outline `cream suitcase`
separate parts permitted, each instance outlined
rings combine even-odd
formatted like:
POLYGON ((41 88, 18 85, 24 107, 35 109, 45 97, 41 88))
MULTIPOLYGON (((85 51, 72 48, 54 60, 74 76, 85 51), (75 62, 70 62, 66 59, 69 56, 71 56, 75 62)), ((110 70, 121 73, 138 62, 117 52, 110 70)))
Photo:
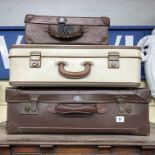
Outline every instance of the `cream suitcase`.
POLYGON ((10 85, 15 86, 27 87, 28 86, 38 87, 42 86, 51 87, 69 86, 70 87, 78 86, 79 87, 83 86, 96 87, 138 87, 140 84, 141 60, 140 53, 141 55, 140 49, 136 47, 122 46, 110 46, 96 45, 98 46, 90 45, 34 45, 36 44, 30 45, 15 45, 11 47, 10 54, 10 85))

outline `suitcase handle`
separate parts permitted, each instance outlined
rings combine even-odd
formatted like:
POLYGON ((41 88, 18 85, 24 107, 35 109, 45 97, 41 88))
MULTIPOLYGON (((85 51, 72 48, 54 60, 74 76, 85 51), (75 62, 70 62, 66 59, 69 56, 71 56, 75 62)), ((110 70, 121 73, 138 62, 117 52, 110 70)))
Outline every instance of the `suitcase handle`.
POLYGON ((89 72, 90 74, 91 68, 92 63, 90 62, 84 62, 83 64, 85 67, 86 68, 82 71, 78 72, 74 72, 66 71, 64 67, 66 64, 65 62, 61 61, 57 63, 58 65, 58 69, 60 74, 64 77, 74 79, 84 78, 84 77, 88 76, 89 72))
POLYGON ((84 31, 82 26, 71 26, 63 24, 58 24, 60 25, 56 26, 49 25, 48 32, 50 36, 58 39, 67 40, 75 39, 81 37, 83 35, 84 31))
POLYGON ((56 104, 55 111, 56 113, 65 114, 72 114, 76 113, 85 114, 92 114, 96 112, 97 112, 97 108, 96 107, 94 104, 58 104, 57 106, 56 104))

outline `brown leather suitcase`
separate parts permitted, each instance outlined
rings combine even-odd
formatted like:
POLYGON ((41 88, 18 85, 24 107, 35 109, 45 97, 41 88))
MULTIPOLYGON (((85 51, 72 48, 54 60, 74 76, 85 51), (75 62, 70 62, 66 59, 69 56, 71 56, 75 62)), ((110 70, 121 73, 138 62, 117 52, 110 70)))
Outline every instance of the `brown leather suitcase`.
POLYGON ((41 16, 28 14, 25 18, 25 26, 26 24, 25 33, 26 31, 25 38, 25 43, 32 44, 36 43, 37 44, 105 44, 103 45, 108 44, 108 28, 110 24, 110 21, 108 17, 70 17, 50 16, 41 16))
POLYGON ((155 124, 150 124, 151 128, 149 136, 127 135, 115 135, 95 134, 40 134, 28 134, 30 135, 24 134, 18 134, 10 135, 6 134, 5 129, 5 123, 0 123, 0 155, 155 155, 155 124))
POLYGON ((150 91, 147 89, 128 89, 121 90, 115 89, 111 90, 95 89, 66 89, 68 88, 60 89, 49 89, 45 88, 39 89, 29 88, 21 89, 11 88, 6 89, 6 100, 8 103, 7 130, 7 133, 96 133, 119 134, 126 134, 149 135, 150 128, 149 125, 148 102, 150 101, 150 91))
POLYGON ((126 135, 121 135, 89 134, 34 134, 18 134, 10 135, 6 134, 5 129, 5 123, 0 123, 0 155, 155 155, 155 124, 150 123, 150 136, 126 135))

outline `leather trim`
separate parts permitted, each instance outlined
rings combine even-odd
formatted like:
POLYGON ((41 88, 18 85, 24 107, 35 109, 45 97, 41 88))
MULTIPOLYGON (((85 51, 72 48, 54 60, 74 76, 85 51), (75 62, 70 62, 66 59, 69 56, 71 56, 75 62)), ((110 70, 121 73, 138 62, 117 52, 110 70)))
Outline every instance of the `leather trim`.
POLYGON ((123 82, 124 83, 118 82, 97 82, 99 83, 95 82, 76 82, 78 83, 67 82, 63 83, 65 82, 58 82, 54 81, 50 82, 46 82, 36 81, 38 82, 32 81, 28 82, 24 81, 18 82, 20 81, 15 81, 11 82, 10 80, 9 84, 13 86, 19 86, 24 87, 22 86, 27 87, 32 86, 36 87, 43 86, 49 87, 54 86, 52 87, 56 86, 60 87, 65 86, 76 87, 74 86, 79 87, 81 87, 81 83, 83 86, 92 87, 103 87, 103 84, 106 88, 107 86, 110 87, 139 87, 140 85, 140 83, 126 82, 125 83, 123 82))
POLYGON ((54 45, 44 44, 21 44, 19 45, 12 45, 11 48, 53 48, 68 49, 136 49, 141 50, 141 48, 136 46, 124 46, 122 45, 118 46, 108 45, 110 46, 104 45, 58 45, 54 44, 56 45, 52 44, 54 45))
MULTIPOLYGON (((28 127, 24 126, 26 127, 20 127, 18 128, 24 131, 23 134, 26 133, 36 133, 36 129, 37 131, 37 133, 45 133, 45 131, 49 133, 71 133, 69 134, 74 133, 75 135, 75 133, 79 134, 80 133, 101 133, 103 134, 108 133, 108 134, 112 133, 115 134, 113 133, 122 134, 132 134, 145 136, 149 134, 147 133, 143 134, 139 133, 137 133, 137 128, 128 128, 130 127, 126 128, 81 128, 65 127, 61 127, 61 129, 58 127, 40 127, 42 126, 38 127, 28 127)), ((11 131, 13 132, 9 132, 12 133, 19 133, 15 131, 16 132, 11 131)))
MULTIPOLYGON (((41 56, 41 58, 108 58, 108 56, 41 56)), ((16 57, 20 58, 31 57, 27 55, 23 56, 17 55, 13 55, 11 56, 10 54, 9 58, 18 58, 16 57)), ((119 56, 119 58, 127 58, 127 59, 131 58, 134 59, 132 58, 136 59, 140 59, 140 60, 143 58, 139 57, 133 57, 129 56, 131 57, 119 56)))
POLYGON ((53 105, 56 103, 69 103, 67 104, 73 103, 77 103, 75 104, 81 103, 85 104, 89 103, 93 104, 91 103, 103 104, 103 102, 101 98, 99 98, 103 95, 104 96, 108 96, 108 98, 104 99, 104 104, 110 103, 114 103, 118 102, 118 97, 122 96, 126 96, 126 100, 123 101, 128 101, 128 103, 134 103, 147 104, 150 102, 151 96, 150 92, 148 88, 109 88, 97 87, 99 88, 93 87, 79 87, 81 88, 73 87, 67 87, 67 91, 65 87, 41 87, 43 88, 39 89, 36 87, 32 89, 31 87, 16 88, 14 87, 9 87, 7 88, 6 89, 6 102, 12 103, 13 102, 20 102, 29 103, 30 101, 29 95, 33 94, 33 95, 37 97, 39 102, 41 102, 48 103, 53 105), (57 96, 62 95, 62 97, 57 99, 53 98, 53 96, 57 96), (94 97, 93 101, 90 97, 88 100, 87 96, 90 96, 89 95, 94 97), (76 101, 74 97, 79 95, 78 100, 80 102, 77 102, 77 97, 76 97, 76 101), (47 99, 44 95, 44 94, 50 95, 47 99), (69 98, 71 99, 65 99, 63 98, 67 96, 71 97, 69 98), (81 98, 82 96, 82 100, 80 100, 81 98), (141 94, 140 96, 138 95, 141 94))
POLYGON ((25 23, 42 24, 58 24, 57 19, 61 17, 63 17, 67 19, 67 20, 66 24, 71 25, 82 25, 99 26, 110 26, 110 19, 107 17, 80 17, 58 16, 49 16, 37 15, 27 14, 25 17, 25 23))

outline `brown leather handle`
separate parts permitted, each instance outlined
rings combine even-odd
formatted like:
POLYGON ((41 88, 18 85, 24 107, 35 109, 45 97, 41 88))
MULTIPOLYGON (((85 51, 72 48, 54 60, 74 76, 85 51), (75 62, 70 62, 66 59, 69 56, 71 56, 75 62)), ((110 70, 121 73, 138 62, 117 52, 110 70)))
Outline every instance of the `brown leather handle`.
POLYGON ((60 74, 64 77, 74 79, 84 78, 84 77, 88 76, 89 72, 90 74, 91 68, 92 63, 90 62, 84 62, 85 69, 82 71, 78 72, 74 72, 66 71, 64 67, 66 64, 65 62, 61 61, 59 62, 58 63, 58 69, 60 74))
POLYGON ((91 114, 97 112, 97 109, 95 105, 93 104, 58 104, 55 108, 56 113, 65 114, 72 114, 76 113, 85 114, 91 114))
POLYGON ((92 104, 88 103, 54 103, 50 104, 47 108, 48 111, 55 114, 55 113, 66 114, 78 113, 85 114, 90 114, 97 113, 101 114, 105 113, 110 110, 110 108, 107 104, 101 103, 90 103, 92 104))
POLYGON ((69 40, 78 38, 82 36, 84 32, 83 27, 81 26, 72 26, 61 24, 56 26, 50 25, 49 24, 48 32, 51 37, 54 37, 58 39, 69 40))

